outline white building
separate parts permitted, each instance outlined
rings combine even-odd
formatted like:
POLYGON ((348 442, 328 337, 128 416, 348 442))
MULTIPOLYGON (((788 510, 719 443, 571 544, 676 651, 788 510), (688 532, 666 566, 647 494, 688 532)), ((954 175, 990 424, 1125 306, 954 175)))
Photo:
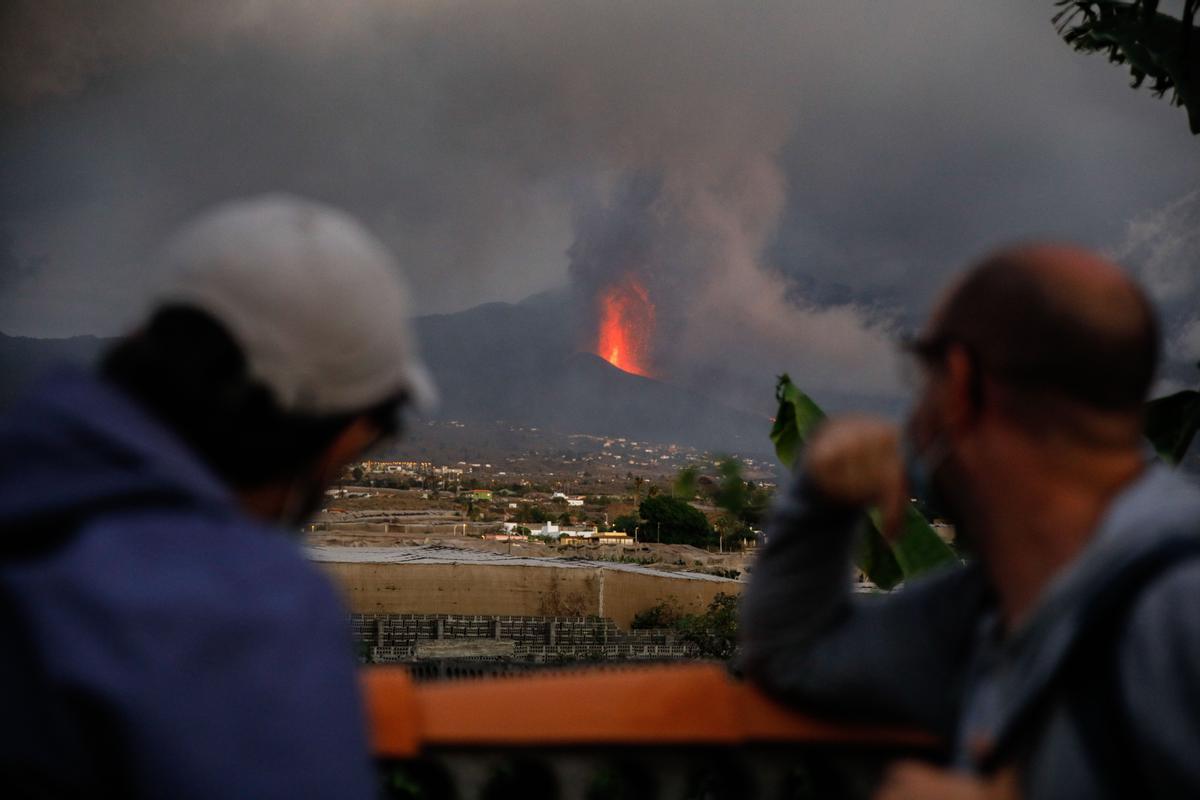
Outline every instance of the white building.
POLYGON ((568 496, 561 492, 554 492, 549 499, 553 500, 564 500, 569 507, 580 507, 584 505, 585 498, 582 496, 568 496))
POLYGON ((594 526, 589 527, 583 526, 561 526, 554 523, 548 522, 537 525, 533 523, 505 522, 501 524, 505 531, 511 533, 519 527, 527 528, 530 532, 529 536, 557 540, 561 537, 566 536, 583 539, 590 539, 598 536, 598 529, 594 526))

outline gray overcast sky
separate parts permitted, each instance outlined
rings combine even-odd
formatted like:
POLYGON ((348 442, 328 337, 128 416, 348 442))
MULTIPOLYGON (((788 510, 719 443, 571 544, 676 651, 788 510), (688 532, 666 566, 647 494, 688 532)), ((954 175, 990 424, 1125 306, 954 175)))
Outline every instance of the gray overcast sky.
MULTIPOLYGON (((752 338, 783 335, 764 326, 746 334, 744 320, 783 312, 760 298, 780 293, 810 310, 832 295, 857 303, 836 320, 839 343, 815 343, 809 357, 831 377, 846 363, 872 364, 897 319, 919 314, 946 278, 989 247, 1014 238, 1064 237, 1120 253, 1152 279, 1195 272, 1200 139, 1189 135, 1183 111, 1128 86, 1128 74, 1099 57, 1073 53, 1053 31, 1051 0, 826 0, 822 2, 382 2, 127 2, 115 11, 64 1, 12 4, 0 44, 4 99, 0 156, 0 332, 27 335, 112 334, 126 325, 153 270, 152 249, 173 226, 208 203, 234 196, 281 188, 342 205, 363 217, 402 257, 423 311, 451 311, 491 300, 513 300, 569 281, 567 255, 581 215, 628 175, 659 175, 676 238, 713 236, 713 252, 744 267, 680 266, 714 274, 695 302, 721 297, 744 309, 729 327, 748 339, 729 353, 756 352, 752 338), (872 297, 886 297, 894 309, 870 309, 872 297)), ((1189 335, 1197 281, 1160 282, 1181 342, 1189 335)), ((825 329, 831 318, 811 315, 786 322, 825 329)), ((696 332, 685 341, 712 345, 696 332)))

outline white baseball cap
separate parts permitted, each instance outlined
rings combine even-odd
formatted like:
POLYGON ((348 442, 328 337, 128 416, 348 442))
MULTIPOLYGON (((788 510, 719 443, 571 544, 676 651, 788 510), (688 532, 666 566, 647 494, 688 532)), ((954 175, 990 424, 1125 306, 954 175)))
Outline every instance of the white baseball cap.
POLYGON ((164 253, 166 279, 152 298, 154 305, 180 304, 204 310, 225 327, 244 352, 251 375, 271 390, 283 410, 318 415, 359 412, 403 393, 418 408, 429 409, 436 401, 436 391, 428 372, 418 356, 410 323, 409 292, 398 264, 384 245, 353 218, 331 207, 289 195, 275 194, 223 203, 193 220, 167 242, 164 253))

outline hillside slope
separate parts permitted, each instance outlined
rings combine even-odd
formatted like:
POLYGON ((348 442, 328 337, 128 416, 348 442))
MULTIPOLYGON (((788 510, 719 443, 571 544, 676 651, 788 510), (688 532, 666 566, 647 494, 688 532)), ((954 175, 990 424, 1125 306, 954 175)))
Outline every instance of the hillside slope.
MULTIPOLYGON (((503 420, 570 433, 586 433, 678 443, 709 450, 756 455, 769 454, 768 419, 726 407, 697 392, 619 370, 593 354, 578 352, 576 331, 559 296, 549 292, 518 304, 490 303, 456 313, 423 317, 415 321, 423 352, 439 386, 442 402, 435 416, 467 422, 503 420)), ((110 340, 91 337, 38 339, 0 335, 0 405, 6 404, 41 374, 62 363, 91 363, 110 340)))

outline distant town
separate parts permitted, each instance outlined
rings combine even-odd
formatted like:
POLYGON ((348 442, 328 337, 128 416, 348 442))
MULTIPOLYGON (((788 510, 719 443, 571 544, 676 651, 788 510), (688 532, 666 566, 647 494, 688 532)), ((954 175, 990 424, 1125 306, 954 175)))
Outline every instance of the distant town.
MULTIPOLYGON (((314 522, 318 528, 354 522, 387 522, 402 532, 445 532, 490 537, 528 536, 554 540, 564 536, 627 544, 653 541, 652 532, 628 531, 630 542, 611 535, 620 520, 636 514, 642 499, 676 492, 679 473, 691 469, 697 478, 693 505, 716 523, 722 510, 705 500, 705 488, 714 485, 722 466, 730 457, 673 444, 581 434, 562 434, 500 422, 485 426, 454 421, 426 422, 407 435, 403 445, 349 467, 338 485, 328 491, 328 504, 314 522), (455 459, 462 449, 478 441, 478 457, 455 459)), ((779 464, 739 457, 740 477, 758 492, 773 493, 778 477, 779 464)))
POLYGON ((562 433, 514 424, 427 420, 406 430, 403 442, 348 467, 305 533, 310 556, 333 576, 346 595, 363 661, 409 663, 417 676, 491 672, 578 660, 658 660, 719 656, 701 642, 721 641, 728 648, 731 636, 699 638, 693 631, 728 617, 762 539, 761 516, 779 480, 777 464, 638 439, 562 433))

